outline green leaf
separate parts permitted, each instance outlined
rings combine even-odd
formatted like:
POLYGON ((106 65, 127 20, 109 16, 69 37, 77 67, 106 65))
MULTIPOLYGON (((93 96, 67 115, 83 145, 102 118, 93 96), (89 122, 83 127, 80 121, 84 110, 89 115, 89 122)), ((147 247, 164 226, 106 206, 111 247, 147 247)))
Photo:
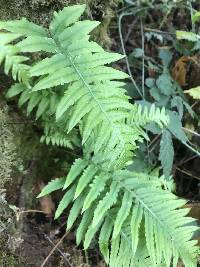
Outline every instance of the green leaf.
POLYGON ((41 100, 42 96, 41 94, 33 93, 30 94, 30 99, 28 103, 27 110, 27 111, 28 116, 35 107, 36 107, 40 100, 41 100))
POLYGON ((35 24, 33 22, 29 22, 26 18, 22 18, 21 20, 7 21, 1 21, 0 24, 0 29, 4 29, 10 31, 14 33, 21 34, 25 36, 36 36, 47 37, 47 32, 42 27, 35 24))
POLYGON ((135 203, 135 205, 133 206, 131 222, 131 226, 132 244, 132 250, 134 256, 135 254, 138 246, 139 238, 139 232, 140 226, 142 219, 143 215, 143 211, 140 205, 137 204, 139 203, 135 203))
POLYGON ((66 178, 66 179, 63 189, 66 189, 81 173, 87 165, 87 161, 86 161, 82 159, 76 159, 69 172, 66 178))
POLYGON ((96 175, 97 170, 96 166, 92 165, 89 165, 84 171, 82 175, 79 179, 78 185, 77 185, 74 197, 76 199, 82 192, 88 184, 94 177, 95 173, 96 175))
POLYGON ((192 22, 195 23, 200 20, 200 11, 196 12, 192 15, 192 22))
POLYGON ((82 208, 83 204, 83 199, 84 201, 85 196, 86 195, 82 194, 74 201, 74 203, 70 211, 67 222, 67 229, 70 229, 71 228, 78 217, 82 208))
POLYGON ((55 217, 54 219, 56 219, 60 217, 60 216, 63 212, 68 206, 72 201, 74 196, 75 189, 75 187, 76 189, 75 184, 71 189, 66 192, 63 197, 59 203, 59 204, 56 210, 55 217))
POLYGON ((58 178, 54 180, 53 180, 46 185, 42 190, 41 193, 36 197, 38 198, 42 197, 51 193, 62 188, 64 185, 65 179, 63 176, 62 178, 58 178))
POLYGON ((89 209, 85 211, 83 215, 82 219, 78 227, 76 235, 76 242, 78 246, 80 243, 84 238, 85 233, 86 233, 88 228, 92 221, 93 215, 93 210, 89 209))
POLYGON ((148 86, 146 87, 153 88, 155 85, 155 79, 151 78, 147 78, 145 81, 145 84, 148 86))
POLYGON ((30 36, 32 37, 28 37, 17 44, 17 48, 18 46, 21 52, 37 52, 42 51, 46 52, 53 53, 56 51, 56 45, 53 39, 49 38, 46 37, 46 38, 39 36, 30 36))
POLYGON ((8 44, 21 36, 20 34, 8 33, 2 33, 1 31, 0 36, 0 44, 1 46, 4 45, 8 44))
POLYGON ((83 206, 82 212, 84 212, 86 209, 90 208, 91 205, 97 198, 104 189, 107 181, 110 177, 110 176, 104 173, 100 174, 102 175, 96 176, 93 182, 90 186, 91 187, 89 192, 86 198, 85 199, 83 206))
POLYGON ((20 107, 27 102, 30 98, 31 91, 26 89, 27 90, 24 90, 20 96, 18 103, 19 107, 20 107))
POLYGON ((54 12, 54 15, 53 20, 50 24, 50 30, 52 33, 57 35, 62 32, 65 28, 71 24, 75 23, 77 21, 84 11, 86 6, 84 5, 75 5, 73 6, 65 7, 64 9, 58 12, 54 12))
POLYGON ((171 133, 178 139, 182 142, 185 143, 189 140, 188 139, 186 135, 185 134, 185 133, 182 128, 182 124, 180 119, 177 113, 175 112, 170 111, 169 114, 170 121, 167 128, 168 128, 171 133))
POLYGON ((120 187, 118 183, 114 182, 113 181, 110 187, 110 190, 106 196, 100 201, 94 213, 94 216, 92 224, 93 227, 97 226, 98 224, 105 215, 105 213, 109 210, 112 205, 116 203, 118 194, 119 192, 120 187))
POLYGON ((124 222, 128 216, 132 205, 132 194, 128 193, 130 192, 125 192, 122 200, 122 204, 117 214, 117 216, 115 220, 114 227, 113 236, 114 240, 119 234, 121 230, 122 226, 124 222))
POLYGON ((131 54, 130 55, 131 57, 140 58, 143 56, 143 50, 140 48, 135 48, 131 54))
POLYGON ((171 102, 171 106, 172 108, 175 107, 177 108, 179 115, 180 119, 182 119, 183 115, 183 100, 180 96, 176 96, 172 98, 171 102))
POLYGON ((171 95, 174 91, 174 88, 172 83, 171 78, 169 74, 161 74, 157 80, 156 79, 156 84, 162 93, 167 96, 171 95))
POLYGON ((45 110, 48 108, 49 104, 49 99, 50 98, 46 97, 47 98, 43 97, 38 106, 38 108, 36 114, 36 119, 38 119, 43 113, 44 115, 45 110))
POLYGON ((170 52, 168 47, 161 47, 159 50, 159 57, 162 61, 162 63, 164 66, 168 67, 172 59, 172 52, 170 52))
POLYGON ((176 36, 178 40, 187 40, 193 42, 197 42, 200 38, 200 36, 192 32, 180 31, 176 31, 176 36))
POLYGON ((109 243, 111 234, 113 230, 113 221, 108 217, 107 216, 101 228, 101 230, 99 236, 99 244, 100 250, 103 255, 106 262, 108 265, 109 259, 109 243))
POLYGON ((171 133, 167 130, 164 130, 162 134, 162 136, 160 144, 159 161, 160 159, 163 168, 164 174, 167 178, 170 175, 172 168, 174 156, 174 150, 173 146, 171 133))
POLYGON ((200 86, 198 86, 193 88, 192 88, 188 90, 186 90, 183 92, 187 93, 195 99, 200 99, 200 86))
POLYGON ((84 249, 88 249, 89 246, 96 233, 100 227, 102 223, 102 220, 100 220, 96 226, 94 226, 90 224, 86 233, 84 243, 84 249))
POLYGON ((7 92, 6 95, 7 98, 11 98, 19 94, 25 90, 26 90, 26 86, 24 84, 20 83, 16 83, 10 87, 7 92))

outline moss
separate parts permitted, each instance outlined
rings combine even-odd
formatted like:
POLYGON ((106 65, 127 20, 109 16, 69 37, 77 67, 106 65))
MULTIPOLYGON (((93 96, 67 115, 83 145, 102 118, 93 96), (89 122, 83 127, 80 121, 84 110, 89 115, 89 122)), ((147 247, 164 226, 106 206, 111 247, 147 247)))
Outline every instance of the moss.
POLYGON ((11 267, 25 267, 24 264, 23 264, 15 257, 16 256, 10 255, 6 252, 1 252, 0 250, 0 266, 11 267))
POLYGON ((15 130, 12 124, 11 123, 10 118, 8 114, 8 108, 6 105, 0 104, 0 188, 3 188, 5 184, 9 182, 11 179, 13 168, 17 167, 19 164, 19 159, 17 159, 16 146, 14 141, 15 137, 15 130))
POLYGON ((30 20, 43 26, 47 26, 51 20, 54 9, 57 11, 62 9, 63 7, 74 4, 86 4, 86 16, 91 19, 98 20, 102 22, 102 24, 97 31, 95 31, 96 38, 94 38, 106 47, 109 47, 111 42, 108 36, 108 28, 111 20, 114 14, 115 10, 122 1, 123 0, 113 0, 109 1, 105 0, 0 0, 0 20, 20 19, 21 17, 25 17, 30 20))
POLYGON ((15 254, 14 256, 15 248, 19 246, 19 238, 16 238, 15 235, 16 231, 15 226, 15 222, 13 221, 14 215, 12 211, 9 207, 5 199, 5 195, 0 191, 0 266, 11 267, 24 267, 24 266, 16 255, 15 254))

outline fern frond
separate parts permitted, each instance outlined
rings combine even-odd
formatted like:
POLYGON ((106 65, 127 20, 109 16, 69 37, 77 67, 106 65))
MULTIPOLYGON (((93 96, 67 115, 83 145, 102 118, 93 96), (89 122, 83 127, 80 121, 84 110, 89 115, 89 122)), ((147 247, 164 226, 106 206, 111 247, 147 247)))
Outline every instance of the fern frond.
POLYGON ((75 130, 67 134, 67 129, 65 129, 65 125, 64 125, 61 123, 56 123, 55 121, 51 121, 47 122, 47 120, 44 124, 44 133, 41 137, 40 141, 43 142, 44 142, 48 145, 50 144, 54 146, 56 145, 57 146, 64 147, 72 149, 76 146, 80 146, 80 142, 79 140, 77 131, 75 130))
MULTIPOLYGON (((113 267, 163 266, 167 267, 171 264, 175 267, 180 257, 187 267, 195 266, 196 249, 195 242, 191 240, 193 231, 197 228, 189 225, 194 220, 185 216, 189 210, 182 208, 185 202, 177 199, 175 195, 163 189, 163 182, 154 174, 142 173, 133 173, 126 170, 127 163, 132 159, 138 143, 147 137, 142 127, 151 122, 157 123, 161 128, 166 126, 169 120, 164 108, 160 109, 154 105, 146 107, 129 103, 129 98, 125 93, 123 80, 129 76, 106 65, 122 58, 120 54, 108 53, 95 43, 90 40, 90 32, 100 23, 88 21, 78 21, 85 8, 84 4, 66 8, 55 14, 48 30, 24 19, 18 21, 0 22, 0 28, 9 32, 2 33, 2 40, 0 44, 2 51, 1 59, 4 63, 6 73, 12 70, 13 76, 20 81, 9 90, 8 96, 14 96, 20 94, 19 105, 27 104, 27 114, 36 110, 36 118, 41 118, 44 123, 46 142, 49 143, 69 146, 67 139, 74 132, 80 132, 83 150, 83 159, 77 159, 72 166, 67 177, 50 182, 41 192, 40 197, 62 188, 66 191, 57 209, 55 217, 58 218, 68 205, 72 203, 67 222, 67 228, 70 229, 78 218, 82 217, 77 233, 77 243, 83 242, 86 250, 95 236, 99 232, 99 246, 108 264, 113 267), (24 52, 29 53, 43 51, 45 58, 36 62, 30 67, 24 64, 27 58, 23 56, 24 52), (57 121, 52 122, 53 115, 57 121)), ((73 143, 73 137, 69 141, 73 143)))
POLYGON ((155 104, 153 104, 149 106, 135 105, 132 110, 131 115, 131 121, 139 123, 137 124, 142 126, 146 125, 148 123, 153 122, 157 123, 162 129, 164 127, 162 126, 167 126, 169 122, 169 118, 166 113, 166 111, 164 107, 161 109, 155 106, 155 104))
MULTIPOLYGON (((126 265, 124 261, 126 257, 123 257, 123 261, 120 263, 125 245, 120 241, 122 249, 118 248, 117 253, 115 250, 115 261, 111 251, 110 266, 133 266, 131 263, 139 248, 139 237, 145 230, 146 248, 146 257, 150 257, 153 266, 169 266, 172 260, 175 267, 179 258, 182 259, 186 266, 195 266, 195 257, 197 248, 195 246, 196 242, 191 240, 192 234, 196 227, 189 225, 195 220, 184 216, 188 213, 188 209, 182 208, 185 203, 183 200, 178 200, 176 196, 169 192, 162 189, 162 184, 158 179, 138 174, 139 175, 126 171, 117 171, 112 174, 112 179, 106 181, 110 189, 105 191, 100 191, 106 193, 99 193, 95 194, 94 185, 88 190, 84 191, 86 193, 85 198, 81 200, 79 213, 84 205, 83 203, 92 189, 97 199, 94 203, 99 203, 94 210, 93 221, 90 215, 90 222, 92 229, 87 230, 92 233, 97 231, 101 226, 100 243, 100 247, 108 261, 108 243, 112 232, 112 247, 115 239, 121 238, 122 232, 125 225, 129 224, 130 232, 128 240, 129 244, 129 254, 132 253, 128 265, 126 265), (110 231, 109 239, 104 236, 105 226, 110 221, 109 216, 113 221, 110 231), (112 210, 114 207, 117 209, 113 214, 112 210), (105 222, 102 226, 102 224, 105 218, 105 222), (120 204, 121 208, 117 208, 120 204)), ((94 207, 91 203, 89 207, 90 212, 94 207)), ((85 249, 89 246, 88 236, 85 249)), ((96 189, 98 193, 98 184, 96 184, 96 189)))
POLYGON ((62 178, 58 178, 54 180, 53 180, 50 182, 43 188, 41 192, 38 196, 38 198, 42 197, 51 193, 62 188, 63 188, 65 180, 65 179, 63 176, 62 178))
POLYGON ((18 55, 19 51, 17 47, 10 43, 17 40, 21 35, 19 34, 0 32, 0 64, 4 63, 4 70, 5 74, 9 74, 9 72, 11 72, 13 79, 16 80, 22 81, 24 84, 28 85, 29 73, 30 66, 24 63, 30 58, 20 55, 18 55))
MULTIPOLYGON (((103 65, 116 61, 124 56, 118 54, 105 52, 99 46, 88 40, 90 31, 94 29, 99 23, 88 21, 78 21, 78 16, 84 11, 84 6, 78 6, 69 8, 76 12, 72 15, 67 8, 60 13, 56 13, 50 27, 48 34, 38 26, 23 20, 17 22, 20 29, 20 34, 25 36, 26 38, 16 44, 21 52, 28 52, 43 51, 53 54, 52 56, 44 59, 35 64, 30 70, 30 77, 39 77, 32 89, 32 93, 36 93, 41 90, 51 90, 55 87, 59 86, 63 86, 65 92, 63 97, 57 107, 56 115, 57 119, 65 120, 69 132, 78 124, 82 123, 83 145, 93 134, 93 139, 98 141, 93 145, 95 155, 101 150, 117 148, 113 154, 112 161, 130 154, 132 144, 135 145, 132 140, 135 131, 124 123, 132 106, 128 102, 128 98, 122 88, 123 84, 112 80, 124 79, 128 77, 125 73, 103 65), (24 28, 25 25, 35 32, 34 36, 30 34, 24 28), (59 14, 63 18, 64 14, 70 14, 68 19, 59 19, 59 14), (98 116, 98 120, 94 122, 94 115, 98 116), (70 17, 74 19, 69 23, 67 22, 70 17), (105 88, 109 92, 105 95, 105 88)), ((17 31, 13 26, 16 22, 6 22, 1 25, 5 29, 14 33, 17 31)), ((35 95, 28 111, 32 111, 32 103, 39 101, 35 95)))

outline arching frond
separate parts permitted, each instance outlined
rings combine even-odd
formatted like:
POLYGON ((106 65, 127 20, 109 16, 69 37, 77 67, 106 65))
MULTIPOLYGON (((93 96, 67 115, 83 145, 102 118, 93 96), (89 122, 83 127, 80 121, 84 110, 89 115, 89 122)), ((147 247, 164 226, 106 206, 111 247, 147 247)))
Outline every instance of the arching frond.
MULTIPOLYGON (((151 266, 171 266, 176 267, 180 257, 186 266, 196 266, 196 256, 197 252, 196 241, 192 240, 192 234, 198 228, 192 225, 194 219, 187 217, 188 209, 183 208, 185 201, 177 198, 174 194, 166 190, 162 189, 162 182, 159 178, 148 175, 142 175, 123 170, 115 171, 112 173, 107 173, 107 179, 100 176, 101 171, 96 167, 94 174, 90 188, 84 189, 76 199, 76 192, 74 195, 74 205, 78 207, 74 216, 73 221, 78 217, 82 209, 83 217, 80 228, 81 237, 79 231, 78 243, 80 243, 80 239, 87 239, 83 242, 86 250, 96 232, 100 229, 99 244, 101 250, 106 259, 112 267, 117 266, 143 266, 144 262, 140 263, 143 251, 140 247, 141 235, 144 239, 145 252, 143 260, 151 262, 151 266), (128 227, 128 234, 126 238, 124 236, 124 229, 128 227), (137 265, 135 260, 138 254, 137 265), (101 182, 99 187, 98 178, 101 182), (131 255, 127 260, 127 255, 131 255), (110 250, 110 241, 111 243, 111 253, 110 250)), ((82 178, 92 167, 87 167, 83 174, 79 173, 82 178)), ((77 184, 74 192, 79 188, 77 184)), ((78 160, 79 164, 84 161, 78 160)))

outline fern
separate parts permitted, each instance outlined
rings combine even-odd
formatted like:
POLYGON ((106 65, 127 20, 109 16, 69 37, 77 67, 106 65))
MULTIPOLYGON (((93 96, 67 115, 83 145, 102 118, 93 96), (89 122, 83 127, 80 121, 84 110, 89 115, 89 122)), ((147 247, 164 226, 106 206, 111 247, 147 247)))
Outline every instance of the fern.
POLYGON ((67 130, 65 129, 65 125, 62 124, 64 123, 55 123, 55 121, 46 121, 43 123, 44 129, 44 133, 41 137, 40 141, 45 143, 48 145, 50 144, 54 146, 66 147, 72 149, 76 146, 80 146, 80 142, 79 140, 77 131, 75 129, 68 134, 67 135, 67 130))
MULTIPOLYGON (((169 266, 172 260, 174 267, 180 257, 187 267, 195 266, 196 258, 196 251, 195 242, 190 239, 195 228, 188 225, 194 220, 185 216, 189 210, 181 208, 186 201, 179 200, 171 193, 163 189, 163 181, 156 176, 145 173, 135 173, 127 171, 126 167, 133 157, 139 142, 148 137, 142 127, 151 122, 155 122, 161 128, 165 127, 169 121, 164 108, 161 110, 153 105, 149 108, 129 103, 129 97, 125 94, 124 85, 124 80, 128 75, 105 65, 109 64, 123 57, 118 54, 105 52, 100 46, 90 40, 90 32, 100 23, 93 21, 78 21, 85 8, 84 4, 65 8, 55 14, 48 30, 24 19, 17 21, 0 22, 0 27, 3 31, 0 35, 10 34, 6 41, 1 41, 1 46, 12 47, 13 51, 11 58, 22 57, 23 53, 44 52, 45 58, 25 67, 21 63, 16 65, 14 58, 6 69, 17 69, 18 76, 12 71, 14 77, 19 81, 8 90, 8 97, 19 95, 19 105, 27 104, 27 113, 35 112, 36 118, 41 120, 44 126, 44 135, 42 139, 49 143, 67 146, 80 145, 76 137, 80 133, 84 157, 75 161, 66 177, 50 182, 41 192, 40 197, 62 188, 65 192, 54 217, 58 218, 67 207, 72 203, 67 222, 67 229, 71 228, 80 215, 81 219, 77 232, 77 244, 83 241, 85 250, 87 249, 95 235, 99 233, 99 247, 107 262, 111 267, 122 266, 169 266), (20 74, 26 69, 25 76, 20 74)), ((7 62, 3 60, 6 67, 7 62)), ((3 58, 7 57, 6 53, 3 58)))
POLYGON ((28 85, 28 73, 29 67, 25 62, 30 58, 20 55, 18 55, 19 50, 16 46, 10 45, 10 42, 14 41, 20 37, 20 34, 10 33, 1 33, 0 44, 0 63, 1 65, 4 60, 4 70, 5 74, 7 74, 11 71, 13 79, 21 81, 27 85, 28 85))

